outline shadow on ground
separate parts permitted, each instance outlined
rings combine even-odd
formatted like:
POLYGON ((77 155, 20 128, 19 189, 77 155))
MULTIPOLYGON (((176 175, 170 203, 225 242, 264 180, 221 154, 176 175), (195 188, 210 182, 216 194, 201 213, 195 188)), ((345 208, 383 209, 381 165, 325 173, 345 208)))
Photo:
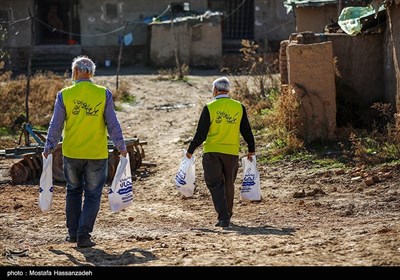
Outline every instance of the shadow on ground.
POLYGON ((110 254, 101 249, 93 248, 77 248, 73 248, 85 256, 85 262, 81 262, 75 257, 69 253, 60 250, 56 250, 52 249, 51 252, 58 255, 65 255, 74 265, 81 266, 123 266, 135 264, 139 265, 157 259, 155 255, 148 251, 141 249, 135 248, 127 250, 120 254, 110 254))

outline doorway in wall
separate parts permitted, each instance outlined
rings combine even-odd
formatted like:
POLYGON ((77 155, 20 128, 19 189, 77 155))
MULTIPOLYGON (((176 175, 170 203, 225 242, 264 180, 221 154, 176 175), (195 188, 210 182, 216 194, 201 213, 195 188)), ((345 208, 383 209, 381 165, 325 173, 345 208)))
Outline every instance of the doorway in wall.
POLYGON ((79 0, 36 0, 35 5, 36 15, 38 19, 36 26, 36 45, 71 45, 80 44, 80 36, 76 35, 80 33, 79 6, 79 0))
POLYGON ((254 0, 208 0, 208 8, 212 11, 219 11, 223 12, 223 19, 221 23, 222 30, 223 46, 224 52, 228 52, 232 49, 236 51, 238 46, 240 48, 240 40, 243 39, 254 40, 254 0))

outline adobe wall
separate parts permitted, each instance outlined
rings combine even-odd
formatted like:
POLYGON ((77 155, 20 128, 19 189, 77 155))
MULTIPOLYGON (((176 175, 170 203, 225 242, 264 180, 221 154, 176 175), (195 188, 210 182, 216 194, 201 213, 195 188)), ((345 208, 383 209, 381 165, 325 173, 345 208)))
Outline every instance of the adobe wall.
POLYGON ((201 22, 197 20, 188 20, 180 22, 175 22, 173 28, 169 22, 151 24, 150 29, 150 60, 152 65, 158 67, 175 67, 175 48, 177 48, 179 54, 180 62, 189 65, 212 67, 218 66, 222 55, 222 38, 220 21, 217 19, 220 17, 214 17, 207 20, 205 19, 201 22))
POLYGON ((310 31, 317 33, 324 33, 324 27, 329 24, 333 22, 337 22, 338 16, 338 11, 336 5, 327 5, 320 7, 298 7, 295 9, 296 25, 297 29, 296 30, 297 32, 310 31))
POLYGON ((344 34, 325 34, 325 39, 333 42, 333 53, 337 60, 337 67, 342 76, 343 81, 351 87, 357 94, 360 106, 366 108, 370 107, 374 102, 383 102, 385 89, 383 67, 383 33, 378 34, 373 34, 353 36, 344 34))
POLYGON ((220 61, 222 56, 222 39, 221 28, 220 23, 215 21, 204 24, 198 24, 191 26, 190 51, 190 60, 189 64, 191 65, 209 67, 214 67, 219 66, 220 61))
POLYGON ((357 95, 356 99, 361 107, 368 108, 374 103, 384 101, 385 92, 384 75, 383 69, 384 65, 382 52, 384 41, 384 33, 352 36, 345 34, 316 34, 309 32, 300 33, 292 34, 289 41, 293 40, 297 40, 303 44, 308 44, 331 41, 333 48, 333 54, 337 63, 337 68, 342 77, 341 81, 351 88, 353 92, 357 95))
POLYGON ((297 88, 298 99, 300 106, 300 112, 302 120, 302 126, 300 132, 300 136, 308 142, 318 139, 334 139, 336 130, 336 92, 332 42, 325 42, 313 44, 298 44, 295 40, 287 45, 287 54, 288 78, 289 84, 297 88))

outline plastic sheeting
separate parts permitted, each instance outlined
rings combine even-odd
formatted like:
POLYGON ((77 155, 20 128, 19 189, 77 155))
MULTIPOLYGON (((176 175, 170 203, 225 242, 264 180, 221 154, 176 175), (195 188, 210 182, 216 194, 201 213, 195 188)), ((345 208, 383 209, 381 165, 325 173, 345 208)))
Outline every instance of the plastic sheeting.
MULTIPOLYGON (((350 35, 356 35, 361 33, 362 27, 362 18, 370 16, 376 13, 375 9, 371 6, 366 7, 347 7, 343 9, 338 19, 338 23, 343 31, 350 35)), ((380 12, 385 9, 383 5, 379 9, 380 12)))

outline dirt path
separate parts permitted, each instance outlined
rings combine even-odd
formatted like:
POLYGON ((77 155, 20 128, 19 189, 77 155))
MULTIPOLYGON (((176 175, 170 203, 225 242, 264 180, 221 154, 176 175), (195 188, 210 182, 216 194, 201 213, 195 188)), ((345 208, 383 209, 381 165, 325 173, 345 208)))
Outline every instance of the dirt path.
MULTIPOLYGON (((226 230, 214 227, 216 217, 208 191, 204 184, 201 163, 201 148, 194 153, 199 159, 196 166, 197 186, 194 197, 185 200, 174 187, 174 179, 186 140, 193 135, 202 106, 211 96, 211 84, 215 76, 190 76, 189 83, 183 83, 157 80, 156 75, 124 75, 119 79, 129 84, 137 103, 132 106, 124 104, 123 111, 117 112, 126 137, 137 137, 148 142, 145 148, 146 160, 155 162, 158 166, 146 168, 145 175, 134 181, 134 204, 120 213, 111 213, 107 199, 107 185, 104 189, 101 208, 93 235, 98 246, 82 249, 65 242, 65 190, 63 184, 55 187, 53 207, 49 213, 42 214, 37 206, 38 184, 16 185, 0 184, 0 266, 250 266, 327 266, 400 266, 400 191, 399 186, 400 170, 397 166, 381 167, 371 170, 331 170, 302 162, 283 162, 265 166, 260 165, 263 201, 258 203, 239 202, 241 168, 238 176, 232 226, 226 230), (356 180, 359 176, 375 175, 378 179, 372 186, 367 186, 364 179, 356 180), (15 251, 27 253, 18 256, 15 251)), ((0 175, 5 179, 12 160, 0 160, 0 175)), ((98 76, 95 81, 113 86, 115 76, 98 76)), ((257 148, 267 144, 256 142, 257 148)))

